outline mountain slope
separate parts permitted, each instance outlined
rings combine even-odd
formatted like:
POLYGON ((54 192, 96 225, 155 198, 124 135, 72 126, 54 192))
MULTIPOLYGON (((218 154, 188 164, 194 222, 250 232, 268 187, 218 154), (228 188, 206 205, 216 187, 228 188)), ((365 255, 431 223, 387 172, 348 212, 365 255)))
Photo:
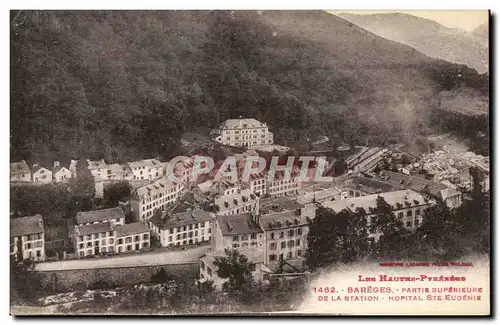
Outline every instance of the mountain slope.
POLYGON ((474 34, 465 32, 457 29, 448 28, 434 21, 402 13, 396 13, 365 15, 361 15, 342 13, 339 16, 365 29, 385 38, 406 44, 429 56, 460 64, 465 64, 472 68, 476 69, 479 73, 484 73, 488 71, 488 48, 483 39, 474 34))
POLYGON ((441 93, 446 93, 446 99, 462 95, 484 107, 483 99, 488 95, 488 79, 465 67, 430 58, 407 46, 381 38, 342 19, 321 11, 225 11, 103 11, 55 12, 26 12, 18 16, 11 29, 11 158, 49 163, 56 159, 64 161, 70 158, 104 158, 112 162, 156 156, 170 156, 185 131, 206 135, 223 120, 240 116, 253 117, 269 123, 278 144, 290 145, 306 137, 313 138, 323 134, 339 141, 380 144, 386 141, 411 141, 426 131, 432 109, 448 110, 446 100, 440 101, 441 93))

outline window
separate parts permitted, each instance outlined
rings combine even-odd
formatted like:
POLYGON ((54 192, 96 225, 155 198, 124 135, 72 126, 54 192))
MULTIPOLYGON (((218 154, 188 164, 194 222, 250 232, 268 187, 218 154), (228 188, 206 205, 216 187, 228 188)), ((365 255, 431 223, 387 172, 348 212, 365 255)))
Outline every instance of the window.
POLYGON ((187 238, 187 233, 183 233, 182 237, 183 239, 187 238))
POLYGON ((292 257, 292 252, 288 252, 287 257, 289 259, 293 258, 292 257))
POLYGON ((87 235, 86 239, 87 237, 87 240, 91 240, 92 238, 92 236, 91 235, 87 235))
POLYGON ((204 228, 205 227, 205 223, 201 223, 200 226, 200 228, 204 228))
POLYGON ((256 234, 251 234, 250 238, 252 239, 256 239, 256 234))
POLYGON ((251 263, 249 266, 249 271, 251 272, 255 272, 256 270, 256 265, 255 263, 251 263))
POLYGON ((126 237, 125 242, 126 243, 128 244, 132 242, 132 237, 126 237))
POLYGON ((189 226, 189 230, 193 230, 193 224, 190 224, 189 226))
POLYGON ((406 226, 408 227, 412 227, 412 222, 410 221, 406 221, 406 226))
POLYGON ((175 232, 175 228, 170 228, 169 230, 169 234, 174 234, 175 232))
POLYGON ((106 244, 106 240, 104 239, 101 240, 101 245, 105 246, 106 244))
POLYGON ((80 258, 81 257, 85 256, 85 252, 84 251, 80 251, 79 254, 80 258))
POLYGON ((284 238, 284 233, 282 230, 280 233, 280 238, 284 238))
POLYGON ((274 237, 274 232, 272 232, 270 236, 270 237, 273 241, 274 239, 275 235, 274 237))
POLYGON ((420 223, 420 219, 417 218, 415 221, 415 225, 418 226, 420 223))
POLYGON ((416 214, 414 215, 419 216, 421 212, 421 210, 420 209, 416 209, 416 214))
POLYGON ((239 236, 233 236, 233 241, 239 241, 239 236))
POLYGON ((277 255, 273 254, 269 255, 269 260, 272 261, 276 261, 277 259, 277 255))
POLYGON ((302 250, 298 250, 297 252, 297 256, 300 256, 298 257, 302 256, 302 250))
POLYGON ((186 231, 187 230, 187 226, 184 226, 183 229, 183 231, 186 231))
POLYGON ((87 247, 92 247, 92 243, 90 242, 88 242, 87 245, 87 247))
POLYGON ((300 246, 300 239, 297 239, 296 242, 296 246, 300 246))
POLYGON ((289 230, 289 237, 293 237, 294 235, 294 230, 289 230))
POLYGON ((298 228, 297 231, 297 235, 302 235, 302 228, 298 228))
POLYGON ((191 230, 189 233, 189 238, 192 238, 193 237, 193 233, 191 230))
POLYGON ((181 238, 180 234, 178 234, 176 238, 178 240, 182 239, 181 238))
POLYGON ((294 247, 295 241, 294 240, 290 240, 289 242, 288 240, 288 247, 294 247))
POLYGON ((123 244, 123 239, 121 238, 118 239, 118 243, 119 245, 123 244))
POLYGON ((149 238, 149 234, 144 234, 143 236, 143 240, 148 240, 149 238))
POLYGON ((83 241, 83 236, 79 236, 79 241, 83 241))
POLYGON ((352 190, 349 191, 349 195, 351 198, 354 194, 352 190))
POLYGON ((404 214, 403 212, 398 212, 398 218, 403 218, 404 214))
POLYGON ((286 247, 286 242, 284 241, 282 242, 281 243, 281 249, 285 249, 286 247))
POLYGON ((82 249, 84 248, 84 244, 83 243, 79 245, 79 248, 82 249))
POLYGON ((178 227, 177 230, 177 232, 181 232, 181 227, 178 227))
POLYGON ((132 245, 127 245, 127 251, 131 251, 132 249, 132 245))
POLYGON ((244 241, 248 240, 248 235, 243 235, 242 238, 243 242, 244 241))
POLYGON ((233 244, 233 248, 238 248, 239 246, 239 244, 233 244))
POLYGON ((114 243, 114 239, 112 238, 111 238, 108 240, 109 244, 113 244, 114 243))
POLYGON ((109 237, 112 237, 113 236, 113 232, 111 230, 108 234, 109 237))

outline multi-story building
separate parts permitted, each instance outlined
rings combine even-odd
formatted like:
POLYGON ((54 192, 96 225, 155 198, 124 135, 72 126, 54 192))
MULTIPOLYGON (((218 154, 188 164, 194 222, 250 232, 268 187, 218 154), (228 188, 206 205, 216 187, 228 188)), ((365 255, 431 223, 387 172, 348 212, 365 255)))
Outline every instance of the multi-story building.
POLYGON ((36 215, 34 216, 23 217, 10 220, 10 253, 18 260, 28 260, 41 261, 45 260, 44 228, 43 219, 41 215, 36 215))
POLYGON ((164 176, 164 164, 159 161, 160 160, 154 159, 146 159, 138 161, 128 163, 128 164, 132 171, 133 175, 133 180, 152 180, 160 178, 164 176))
POLYGON ((258 121, 251 118, 249 119, 229 119, 222 123, 219 128, 213 131, 214 136, 214 140, 224 145, 251 148, 256 146, 273 144, 273 133, 269 132, 267 124, 258 121))
POLYGON ((53 180, 55 183, 59 183, 68 181, 72 177, 72 173, 69 169, 65 167, 60 165, 59 161, 55 161, 53 166, 52 173, 53 180))
POLYGON ((123 209, 120 207, 113 208, 104 209, 82 212, 78 212, 76 216, 76 222, 75 224, 79 226, 95 224, 105 222, 109 222, 113 225, 117 224, 124 225, 125 223, 125 215, 123 209))
POLYGON ((329 201, 335 201, 345 199, 348 195, 346 190, 341 190, 335 187, 326 188, 318 190, 314 190, 311 192, 307 192, 303 193, 297 198, 297 202, 302 204, 317 203, 321 203, 329 201))
POLYGON ((32 180, 31 175, 31 171, 28 164, 27 164, 25 160, 23 160, 19 162, 10 163, 10 182, 31 182, 32 180))
MULTIPOLYGON (((324 207, 329 208, 336 212, 346 210, 355 213, 359 207, 366 212, 367 227, 373 226, 375 221, 374 217, 377 206, 377 198, 381 197, 392 207, 392 211, 398 219, 402 221, 405 227, 412 229, 419 227, 422 223, 422 219, 424 210, 431 206, 435 202, 412 190, 408 189, 404 190, 361 196, 338 201, 329 201, 322 204, 324 207)), ((379 235, 370 228, 370 236, 377 239, 379 235)))
POLYGON ((301 183, 299 180, 297 173, 292 173, 290 177, 285 177, 284 171, 276 171, 275 176, 273 180, 267 180, 267 193, 271 196, 294 196, 298 195, 301 187, 301 183))
MULTIPOLYGON (((226 255, 224 250, 217 250, 208 252, 200 258, 200 276, 199 283, 203 284, 207 281, 213 281, 212 285, 215 290, 219 291, 223 289, 228 280, 221 278, 217 275, 218 268, 214 264, 216 257, 222 257, 226 255)), ((250 263, 250 271, 255 281, 260 282, 267 280, 271 271, 263 264, 263 254, 261 250, 258 250, 246 248, 238 248, 238 253, 245 255, 250 263)))
POLYGON ((237 249, 241 247, 253 247, 259 250, 263 250, 265 241, 264 235, 263 231, 257 222, 255 214, 249 212, 232 215, 226 215, 218 216, 214 221, 212 241, 212 247, 216 250, 222 250, 225 248, 233 248, 237 249))
POLYGON ((122 180, 126 180, 130 181, 134 180, 134 176, 132 171, 130 167, 126 164, 122 165, 118 164, 110 164, 108 167, 108 180, 112 180, 117 181, 122 180))
POLYGON ((163 247, 183 246, 205 242, 211 240, 212 230, 212 223, 215 219, 215 215, 213 213, 201 210, 193 210, 174 214, 165 213, 153 216, 149 221, 150 227, 153 234, 159 241, 163 247))
MULTIPOLYGON (((108 166, 104 159, 103 159, 96 161, 92 161, 88 159, 87 158, 87 162, 88 166, 87 167, 90 171, 93 177, 96 178, 96 176, 100 177, 101 180, 106 180, 108 177, 108 166)), ((76 173, 76 161, 74 165, 75 171, 72 170, 73 173, 76 173)), ((73 165, 70 165, 70 171, 72 166, 73 165)))
POLYGON ((138 188, 132 192, 130 203, 132 216, 137 221, 144 221, 151 218, 156 210, 165 211, 166 208, 174 203, 177 199, 183 195, 185 190, 184 183, 175 183, 166 176, 165 176, 147 185, 138 188))
POLYGON ((73 233, 73 240, 75 251, 78 257, 92 256, 107 253, 119 253, 136 251, 150 247, 150 236, 148 227, 143 223, 137 223, 125 224, 113 223, 109 221, 100 222, 76 226, 73 233))
POLYGON ((150 230, 146 224, 141 222, 134 223, 126 224, 122 225, 118 225, 114 227, 115 235, 115 240, 116 246, 115 251, 118 253, 134 251, 137 251, 142 249, 146 249, 150 247, 150 230))
POLYGON ((31 169, 33 183, 41 184, 45 184, 52 183, 52 172, 48 169, 37 164, 34 164, 32 170, 31 169))
POLYGON ((217 195, 214 200, 215 211, 217 216, 226 215, 230 215, 242 213, 247 212, 252 212, 257 213, 259 210, 259 198, 249 189, 242 189, 238 188, 227 189, 231 191, 228 195, 225 191, 225 195, 217 195))
POLYGON ((263 172, 259 172, 261 173, 256 173, 249 175, 249 177, 247 181, 242 182, 242 186, 245 188, 249 188, 251 192, 261 197, 267 194, 267 174, 263 172))

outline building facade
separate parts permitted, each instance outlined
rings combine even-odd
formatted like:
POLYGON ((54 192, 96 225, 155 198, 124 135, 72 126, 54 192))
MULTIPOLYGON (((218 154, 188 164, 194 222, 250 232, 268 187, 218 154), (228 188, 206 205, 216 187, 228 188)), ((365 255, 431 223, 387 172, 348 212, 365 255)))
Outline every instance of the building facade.
POLYGON ((176 183, 172 181, 165 176, 145 186, 143 186, 133 191, 130 202, 132 215, 135 221, 142 221, 149 220, 153 215, 156 210, 163 211, 169 206, 173 204, 180 197, 184 194, 185 188, 183 183, 176 183))
POLYGON ((265 242, 264 232, 256 221, 255 216, 257 214, 247 212, 238 214, 217 216, 213 228, 212 247, 216 250, 222 250, 226 248, 232 248, 236 249, 248 247, 263 251, 265 242))
POLYGON ((53 182, 58 183, 65 182, 72 178, 72 172, 67 168, 63 166, 60 166, 60 162, 56 161, 55 160, 54 165, 52 170, 53 182))
POLYGON ((259 210, 259 198, 249 189, 240 189, 238 186, 237 188, 233 188, 226 190, 225 195, 217 195, 214 200, 214 204, 216 211, 217 216, 237 214, 247 212, 252 212, 257 213, 259 210))
POLYGON ((267 124, 258 121, 250 118, 251 119, 229 119, 222 123, 219 128, 213 131, 214 136, 214 140, 224 145, 250 148, 261 145, 273 144, 274 140, 273 137, 273 133, 269 131, 267 124))
POLYGON ((125 214, 122 207, 118 207, 112 208, 104 209, 82 212, 81 211, 76 214, 75 220, 75 224, 79 226, 95 224, 105 222, 110 222, 110 224, 114 225, 118 224, 123 225, 125 224, 125 214))
MULTIPOLYGON (((108 177, 108 166, 104 159, 103 159, 96 161, 92 161, 88 159, 87 160, 87 164, 88 164, 87 168, 89 169, 91 173, 94 178, 98 177, 102 180, 106 180, 108 177)), ((76 161, 74 167, 76 169, 76 161)), ((76 170, 75 171, 74 173, 76 173, 76 170)))
POLYGON ((35 216, 31 216, 12 219, 10 221, 10 254, 14 256, 17 261, 22 260, 45 261, 45 247, 44 224, 43 219, 41 215, 37 215, 35 216))
POLYGON ((32 179, 33 183, 40 184, 47 184, 52 183, 52 172, 48 169, 39 165, 35 164, 32 169, 32 179))
POLYGON ((159 241, 162 247, 178 247, 206 242, 211 240, 212 232, 212 224, 215 219, 215 214, 201 210, 193 210, 184 212, 172 214, 164 213, 161 215, 154 215, 149 221, 150 226, 152 233, 159 241))
POLYGON ((138 161, 128 163, 133 175, 133 180, 154 180, 160 178, 164 176, 164 164, 159 161, 160 160, 154 159, 146 159, 138 161))

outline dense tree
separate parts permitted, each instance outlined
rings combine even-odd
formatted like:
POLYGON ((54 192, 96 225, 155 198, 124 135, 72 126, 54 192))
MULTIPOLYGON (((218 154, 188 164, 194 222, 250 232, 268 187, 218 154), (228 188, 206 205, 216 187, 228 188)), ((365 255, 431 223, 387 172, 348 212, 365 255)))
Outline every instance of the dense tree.
POLYGON ((131 184, 127 181, 120 181, 118 182, 114 182, 109 184, 104 187, 104 199, 105 205, 113 206, 118 206, 119 202, 130 197, 131 191, 131 184))
POLYGON ((217 269, 217 276, 223 279, 227 279, 227 289, 230 291, 236 291, 241 290, 253 280, 251 272, 252 264, 244 254, 239 253, 239 251, 235 249, 225 249, 225 256, 216 257, 214 261, 214 265, 217 269))
POLYGON ((11 303, 30 303, 34 302, 43 289, 41 274, 35 270, 35 263, 28 261, 17 262, 14 256, 11 256, 10 263, 10 289, 11 303))
POLYGON ((320 206, 316 211, 316 217, 309 222, 308 247, 306 254, 306 264, 313 269, 339 263, 350 263, 364 258, 370 256, 370 246, 364 211, 358 211, 354 213, 344 210, 337 213, 332 210, 320 206))

